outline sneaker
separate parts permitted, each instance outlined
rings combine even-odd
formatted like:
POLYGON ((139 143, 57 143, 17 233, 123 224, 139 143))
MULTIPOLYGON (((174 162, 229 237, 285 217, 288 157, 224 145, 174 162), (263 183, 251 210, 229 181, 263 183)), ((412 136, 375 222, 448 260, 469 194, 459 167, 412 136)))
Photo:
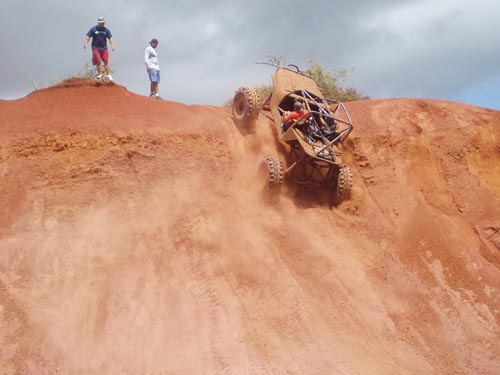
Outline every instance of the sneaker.
POLYGON ((151 98, 155 98, 156 96, 156 94, 152 93, 148 96, 151 98))
POLYGON ((158 99, 162 99, 162 98, 159 94, 155 94, 155 98, 158 99))
POLYGON ((99 80, 103 77, 101 76, 103 75, 99 74, 95 76, 95 79, 99 80))
POLYGON ((107 79, 110 81, 113 81, 113 79, 111 75, 107 75, 106 78, 107 79))

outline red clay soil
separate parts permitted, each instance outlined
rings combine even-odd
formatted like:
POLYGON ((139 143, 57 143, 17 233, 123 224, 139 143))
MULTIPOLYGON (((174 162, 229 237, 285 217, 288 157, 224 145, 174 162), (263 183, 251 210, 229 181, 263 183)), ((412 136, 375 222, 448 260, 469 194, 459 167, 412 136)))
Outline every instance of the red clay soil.
POLYGON ((358 101, 348 105, 355 127, 346 144, 344 158, 355 174, 352 199, 332 209, 313 194, 303 195, 286 186, 274 200, 265 193, 257 172, 263 155, 283 156, 271 123, 262 115, 253 134, 242 134, 232 122, 230 111, 219 107, 192 106, 138 96, 117 85, 96 86, 90 81, 73 79, 15 101, 0 101, 0 374, 321 374, 498 374, 500 358, 500 112, 451 102, 407 99, 358 101))

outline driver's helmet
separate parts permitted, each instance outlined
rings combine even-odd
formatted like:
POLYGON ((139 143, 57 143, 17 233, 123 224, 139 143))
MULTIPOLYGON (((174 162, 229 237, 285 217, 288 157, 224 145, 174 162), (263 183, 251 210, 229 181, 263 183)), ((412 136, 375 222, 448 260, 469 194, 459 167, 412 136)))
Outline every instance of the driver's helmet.
POLYGON ((323 116, 324 119, 327 124, 331 126, 334 125, 335 125, 335 121, 334 117, 325 115, 326 116, 323 116))
POLYGON ((301 112, 302 112, 304 108, 303 103, 299 101, 295 101, 294 104, 294 110, 301 112))

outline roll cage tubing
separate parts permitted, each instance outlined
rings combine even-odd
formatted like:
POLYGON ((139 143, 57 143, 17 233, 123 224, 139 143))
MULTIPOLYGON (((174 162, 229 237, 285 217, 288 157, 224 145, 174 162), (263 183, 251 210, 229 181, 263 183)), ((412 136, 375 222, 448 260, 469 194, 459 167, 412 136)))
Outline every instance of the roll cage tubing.
POLYGON ((325 142, 329 145, 333 144, 339 140, 342 142, 349 134, 353 128, 352 121, 344 104, 336 100, 318 97, 317 100, 308 92, 305 90, 300 90, 302 95, 293 94, 293 97, 301 99, 306 99, 310 110, 310 102, 316 105, 320 111, 313 111, 311 110, 296 121, 292 126, 292 127, 297 124, 308 116, 315 122, 313 114, 317 114, 319 115, 347 125, 346 128, 338 132, 340 134, 332 141, 330 141, 324 136, 320 126, 318 126, 319 133, 325 142), (345 115, 347 121, 339 119, 336 114, 340 111, 345 115), (335 108, 332 112, 327 104, 332 103, 336 104, 335 108), (321 102, 322 106, 318 101, 321 102))

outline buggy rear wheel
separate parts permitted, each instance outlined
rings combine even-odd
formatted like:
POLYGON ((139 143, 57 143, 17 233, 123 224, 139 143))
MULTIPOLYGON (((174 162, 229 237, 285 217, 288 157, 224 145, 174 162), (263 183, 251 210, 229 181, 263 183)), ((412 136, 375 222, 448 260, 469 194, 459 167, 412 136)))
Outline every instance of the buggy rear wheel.
POLYGON ((239 88, 235 93, 233 100, 232 110, 234 122, 239 125, 250 127, 254 125, 258 117, 260 109, 260 98, 255 89, 245 86, 239 88))
POLYGON ((337 205, 350 198, 351 194, 352 184, 352 172, 349 166, 345 165, 341 165, 339 168, 337 182, 335 187, 333 200, 335 205, 337 205))
POLYGON ((265 157, 264 162, 267 172, 267 182, 266 186, 270 189, 278 189, 282 185, 284 178, 284 170, 282 162, 276 157, 272 156, 267 156, 269 157, 265 157))

